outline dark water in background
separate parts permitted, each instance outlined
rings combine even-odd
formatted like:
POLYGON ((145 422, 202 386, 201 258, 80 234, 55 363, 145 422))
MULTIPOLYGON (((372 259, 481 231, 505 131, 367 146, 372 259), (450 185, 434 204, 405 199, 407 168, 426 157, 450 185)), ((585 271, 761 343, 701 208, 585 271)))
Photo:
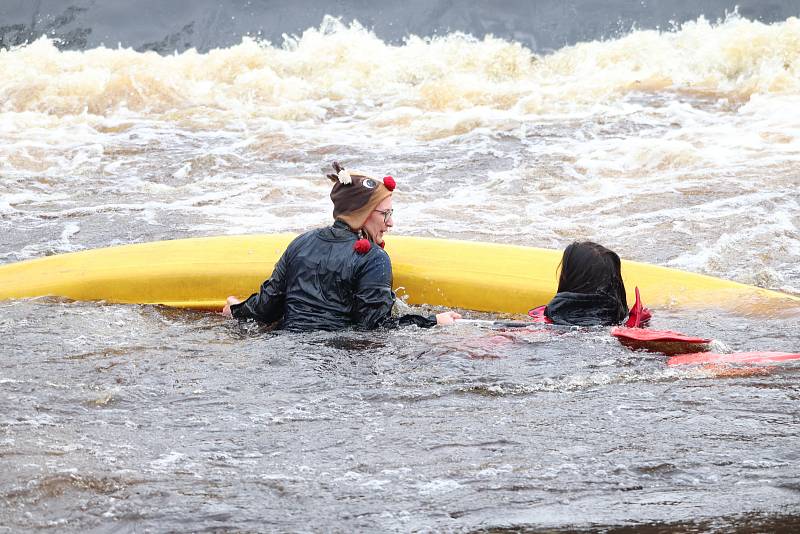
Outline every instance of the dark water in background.
POLYGON ((663 29, 703 16, 712 21, 722 19, 736 9, 742 17, 767 23, 779 21, 800 14, 800 3, 796 0, 668 0, 507 0, 497 1, 407 0, 402 2, 345 0, 331 1, 309 0, 294 2, 259 0, 137 0, 0 0, 0 46, 12 46, 32 41, 42 35, 60 39, 63 47, 69 49, 93 48, 102 44, 169 53, 195 48, 201 51, 238 44, 244 34, 280 43, 284 34, 298 34, 310 27, 317 26, 324 15, 340 16, 345 23, 356 19, 385 41, 396 42, 411 34, 419 36, 440 35, 458 31, 481 37, 487 34, 519 42, 536 52, 544 52, 579 42, 616 37, 633 29, 663 29))
MULTIPOLYGON (((49 2, 0 0, 0 39, 8 47, 48 34, 29 46, 0 53, 0 263, 108 245, 206 235, 306 230, 329 220, 328 184, 319 168, 335 158, 398 178, 396 233, 559 248, 575 238, 597 239, 627 257, 800 294, 800 28, 797 2, 741 2, 738 17, 711 25, 733 2, 284 3, 250 2, 49 2), (691 22, 671 33, 626 31, 668 25, 670 20, 691 22), (506 41, 464 39, 454 31, 492 32, 506 41), (378 37, 358 27, 322 19, 327 12, 374 28, 378 37), (259 32, 277 46, 240 39, 259 32), (409 34, 443 36, 433 41, 400 39, 409 34), (171 54, 191 46, 216 52, 171 54), (283 33, 305 33, 283 47, 283 33), (117 43, 163 55, 115 49, 117 43)), ((211 315, 157 308, 38 299, 0 303, 0 532, 430 531, 793 532, 800 528, 800 371, 796 363, 726 378, 704 368, 667 369, 664 357, 630 352, 601 330, 519 336, 502 345, 480 326, 388 332, 378 339, 356 333, 278 334, 211 315)), ((657 309, 653 326, 716 338, 732 349, 800 351, 800 318, 796 313, 753 317, 657 309)))

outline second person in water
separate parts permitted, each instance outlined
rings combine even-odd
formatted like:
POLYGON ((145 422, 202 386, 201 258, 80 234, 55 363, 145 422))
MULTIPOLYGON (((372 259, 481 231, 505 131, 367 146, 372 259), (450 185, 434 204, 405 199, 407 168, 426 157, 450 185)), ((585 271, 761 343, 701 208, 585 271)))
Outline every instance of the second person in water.
POLYGON ((528 314, 538 321, 560 325, 581 326, 607 326, 619 324, 627 320, 630 326, 639 326, 650 318, 650 312, 641 306, 638 300, 633 310, 629 310, 621 269, 621 261, 616 253, 601 245, 590 241, 571 243, 564 251, 559 266, 559 275, 557 293, 548 304, 531 310, 528 314))

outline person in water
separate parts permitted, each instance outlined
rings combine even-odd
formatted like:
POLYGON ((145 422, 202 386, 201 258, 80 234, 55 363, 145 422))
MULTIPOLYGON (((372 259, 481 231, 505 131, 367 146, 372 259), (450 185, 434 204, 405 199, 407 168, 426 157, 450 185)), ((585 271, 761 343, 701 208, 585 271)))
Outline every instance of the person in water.
MULTIPOLYGON (((626 296, 626 292, 621 272, 621 261, 616 253, 596 243, 589 241, 571 243, 564 251, 559 267, 560 272, 557 293, 547 305, 531 310, 529 315, 540 321, 559 325, 582 326, 607 326, 619 324, 629 318, 629 312, 626 296)), ((637 308, 641 311, 637 298, 637 308)), ((647 311, 647 320, 651 315, 647 311)), ((639 323, 645 322, 639 318, 639 323)))
POLYGON ((239 319, 251 318, 264 323, 278 323, 281 328, 293 330, 337 330, 350 327, 365 329, 411 325, 423 327, 451 324, 462 316, 455 312, 444 312, 434 316, 406 315, 396 318, 391 315, 396 296, 392 290, 392 268, 389 255, 384 251, 384 235, 393 225, 392 194, 397 184, 391 175, 379 180, 364 173, 346 169, 338 163, 333 162, 334 173, 326 176, 334 183, 330 195, 334 205, 332 226, 306 232, 293 240, 276 264, 270 278, 263 283, 259 291, 241 303, 234 297, 228 297, 228 303, 222 311, 223 315, 239 319))
MULTIPOLYGON (((625 288, 621 273, 620 257, 612 251, 596 243, 586 241, 573 243, 566 248, 562 256, 557 293, 547 305, 530 310, 529 315, 538 323, 577 326, 607 326, 624 324, 624 328, 613 328, 610 333, 624 345, 632 349, 660 353, 671 357, 666 363, 671 366, 698 363, 704 364, 703 370, 715 377, 761 376, 770 373, 769 367, 739 368, 730 367, 731 363, 767 363, 800 358, 800 354, 777 352, 753 352, 717 354, 710 351, 721 342, 710 339, 687 335, 668 330, 654 330, 645 328, 652 316, 651 311, 643 306, 638 288, 635 289, 636 300, 632 308, 628 309, 625 288)), ((514 338, 503 336, 493 336, 493 344, 513 342, 514 338)))

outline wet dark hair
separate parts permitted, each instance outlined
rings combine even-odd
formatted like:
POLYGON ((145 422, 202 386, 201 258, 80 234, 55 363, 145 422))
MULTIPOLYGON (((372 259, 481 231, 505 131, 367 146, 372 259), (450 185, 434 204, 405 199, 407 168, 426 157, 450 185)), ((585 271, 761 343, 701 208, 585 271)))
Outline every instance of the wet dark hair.
POLYGON ((567 292, 587 294, 601 294, 611 298, 615 303, 617 310, 617 321, 621 321, 628 315, 628 309, 625 288, 621 273, 621 262, 619 256, 614 252, 596 243, 589 241, 571 243, 564 251, 559 267, 558 293, 567 292))

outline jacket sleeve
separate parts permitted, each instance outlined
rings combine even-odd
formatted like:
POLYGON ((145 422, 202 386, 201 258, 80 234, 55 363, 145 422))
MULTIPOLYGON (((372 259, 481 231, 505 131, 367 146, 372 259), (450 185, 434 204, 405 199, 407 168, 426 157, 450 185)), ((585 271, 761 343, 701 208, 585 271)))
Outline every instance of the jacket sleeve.
POLYGON ((263 283, 258 293, 254 293, 245 301, 231 306, 232 317, 239 319, 251 318, 268 324, 279 320, 283 317, 286 292, 286 271, 290 246, 277 262, 269 279, 263 283))
POLYGON ((424 316, 412 314, 407 314, 396 318, 390 318, 389 322, 385 322, 383 326, 390 327, 401 327, 413 325, 423 328, 430 328, 437 325, 436 315, 424 316))
POLYGON ((427 328, 436 325, 435 316, 427 317, 416 315, 407 315, 397 318, 392 317, 391 312, 395 300, 395 296, 391 289, 392 279, 392 271, 390 259, 386 253, 377 253, 376 257, 372 258, 365 264, 356 284, 354 312, 354 320, 357 328, 368 329, 374 329, 379 327, 390 328, 413 325, 427 328))

